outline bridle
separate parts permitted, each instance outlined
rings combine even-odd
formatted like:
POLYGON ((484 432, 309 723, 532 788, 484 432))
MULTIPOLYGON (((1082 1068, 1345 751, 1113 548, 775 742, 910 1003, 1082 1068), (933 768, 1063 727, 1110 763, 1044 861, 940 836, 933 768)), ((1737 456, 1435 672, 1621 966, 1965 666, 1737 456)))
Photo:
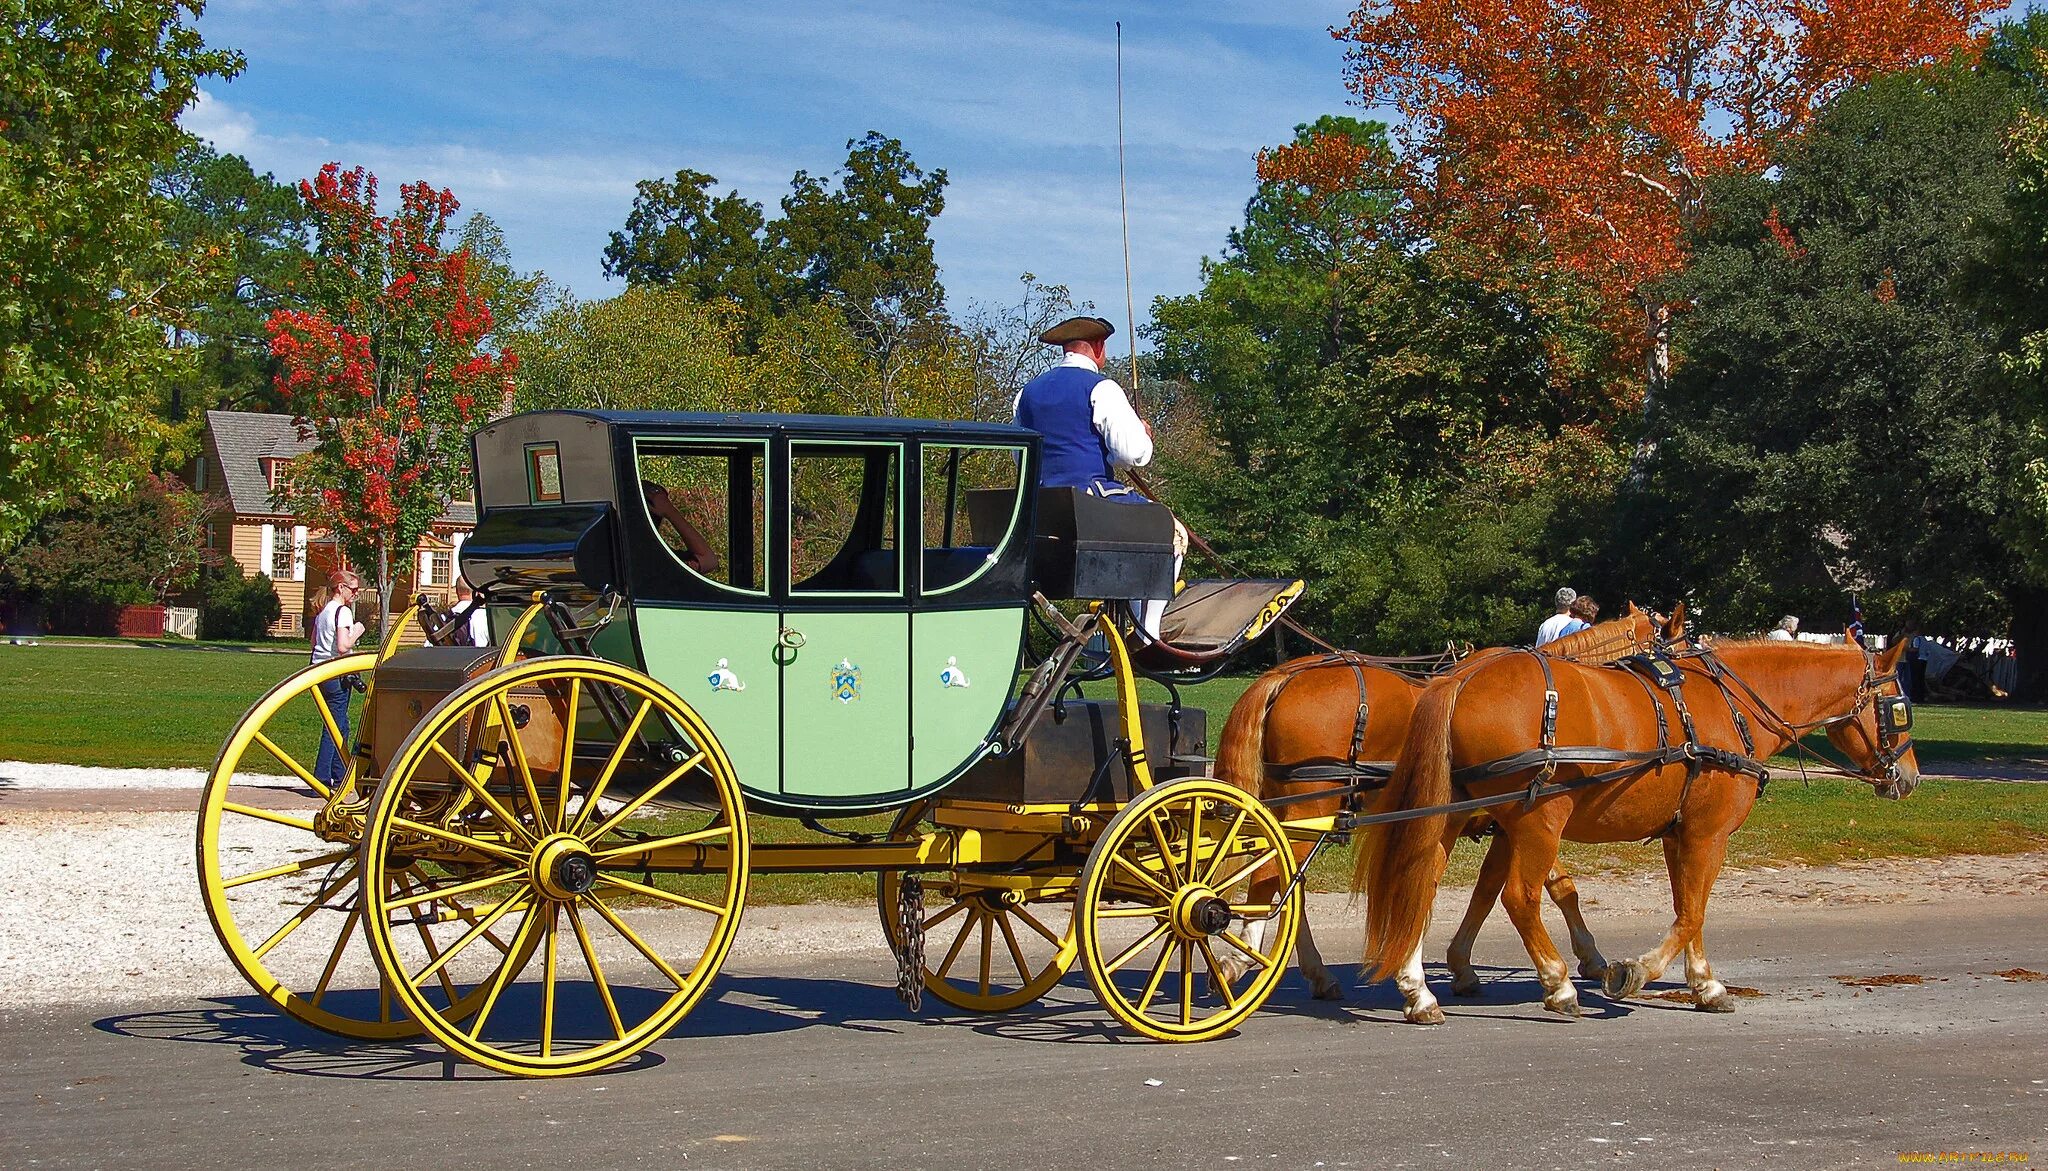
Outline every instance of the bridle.
POLYGON ((1845 713, 1797 724, 1786 719, 1745 680, 1723 662, 1710 645, 1700 645, 1692 651, 1716 680, 1734 682, 1769 728, 1788 739, 1800 761, 1803 776, 1809 756, 1820 763, 1824 771, 1877 783, 1882 796, 1904 797, 1905 785, 1900 763, 1905 753, 1912 749, 1912 704, 1904 693, 1897 670, 1879 675, 1875 655, 1859 643, 1858 648, 1864 658, 1864 672, 1851 708, 1845 713), (1867 771, 1848 761, 1837 761, 1803 742, 1807 733, 1854 721, 1872 704, 1876 709, 1877 730, 1874 765, 1867 771), (1896 694, 1884 694, 1886 686, 1900 687, 1896 694))

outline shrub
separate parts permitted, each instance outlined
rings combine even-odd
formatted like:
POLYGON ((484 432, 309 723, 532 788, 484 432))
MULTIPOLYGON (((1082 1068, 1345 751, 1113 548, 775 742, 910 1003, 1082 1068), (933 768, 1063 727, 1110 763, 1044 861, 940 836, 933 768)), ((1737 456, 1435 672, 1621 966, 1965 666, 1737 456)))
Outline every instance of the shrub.
POLYGON ((243 578, 238 564, 230 562, 226 568, 208 574, 203 591, 200 621, 200 636, 205 639, 258 640, 268 637, 269 627, 281 616, 281 605, 269 576, 264 574, 243 578))

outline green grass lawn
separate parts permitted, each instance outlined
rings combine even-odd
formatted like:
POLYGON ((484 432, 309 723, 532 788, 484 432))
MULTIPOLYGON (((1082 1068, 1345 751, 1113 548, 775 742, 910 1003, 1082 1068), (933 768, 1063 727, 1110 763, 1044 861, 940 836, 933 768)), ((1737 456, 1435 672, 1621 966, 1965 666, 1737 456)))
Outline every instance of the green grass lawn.
MULTIPOLYGON (((0 646, 0 759, 140 767, 208 767, 236 719, 270 685, 301 667, 296 656, 185 649, 0 646)), ((1731 864, 1824 863, 1856 858, 2021 851, 2048 845, 2048 786, 1968 781, 1928 781, 1906 802, 1882 802, 1861 782, 1818 778, 1809 787, 1782 773, 1733 845, 1731 864)), ((1928 706, 1915 713, 1922 763, 1995 761, 2048 755, 2048 710, 1928 706)), ((759 901, 861 900, 872 896, 872 875, 761 876, 754 896, 759 901)), ((1659 846, 1632 844, 1566 847, 1565 861, 1577 871, 1636 870, 1662 866, 1659 846)), ((1228 677, 1183 690, 1184 702, 1208 710, 1212 751, 1231 705, 1251 678, 1228 677)), ((1350 849, 1326 849, 1311 874, 1314 889, 1343 890, 1351 864, 1350 849)), ((308 761, 319 737, 314 710, 302 702, 286 735, 287 747, 304 743, 308 761)), ((805 840, 809 835, 789 821, 762 818, 756 831, 763 840, 805 840)), ((1469 881, 1482 850, 1466 845, 1453 862, 1452 881, 1469 881)), ((870 833, 886 828, 885 817, 854 823, 870 833)), ((1147 699, 1163 698, 1164 690, 1145 684, 1147 699)), ((1093 684, 1091 695, 1109 696, 1107 684, 1093 684)))

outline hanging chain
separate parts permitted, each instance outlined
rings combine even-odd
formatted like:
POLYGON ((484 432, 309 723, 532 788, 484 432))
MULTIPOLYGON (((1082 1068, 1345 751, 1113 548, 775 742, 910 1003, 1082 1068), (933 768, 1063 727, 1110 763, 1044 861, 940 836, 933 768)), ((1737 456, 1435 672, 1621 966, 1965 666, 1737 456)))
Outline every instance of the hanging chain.
POLYGON ((924 947, 924 906, 921 877, 915 873, 906 872, 900 876, 898 900, 896 910, 898 933, 901 942, 896 950, 897 968, 897 996, 913 1014, 920 1012, 923 991, 924 947))

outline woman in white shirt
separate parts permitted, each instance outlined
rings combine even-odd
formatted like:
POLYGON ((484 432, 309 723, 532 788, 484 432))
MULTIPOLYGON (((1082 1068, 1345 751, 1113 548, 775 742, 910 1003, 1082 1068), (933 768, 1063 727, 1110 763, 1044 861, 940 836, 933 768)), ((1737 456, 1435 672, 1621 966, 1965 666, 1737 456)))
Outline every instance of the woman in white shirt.
MULTIPOLYGON (((366 629, 356 619, 351 606, 362 586, 361 577, 343 568, 332 575, 327 595, 313 621, 311 661, 317 664, 350 654, 366 629)), ((323 722, 321 743, 314 771, 315 778, 332 788, 344 781, 347 767, 346 744, 337 744, 323 722)), ((345 678, 336 678, 319 684, 321 699, 327 706, 344 741, 349 739, 349 689, 345 678)))

